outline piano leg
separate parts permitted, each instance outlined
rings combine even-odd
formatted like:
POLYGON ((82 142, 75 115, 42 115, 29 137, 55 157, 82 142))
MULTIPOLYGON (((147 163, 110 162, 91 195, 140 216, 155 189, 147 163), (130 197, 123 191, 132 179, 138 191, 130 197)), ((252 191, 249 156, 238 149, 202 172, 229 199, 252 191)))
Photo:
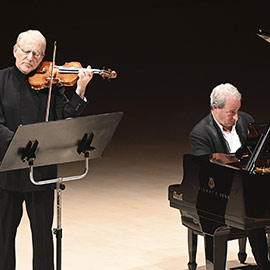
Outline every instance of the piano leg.
POLYGON ((228 234, 230 230, 226 230, 221 233, 217 232, 214 236, 206 235, 205 233, 204 238, 205 246, 206 266, 206 270, 225 270, 226 262, 227 250, 227 246, 228 234))
POLYGON ((246 245, 247 239, 246 237, 244 238, 237 239, 239 240, 239 249, 238 258, 240 262, 240 263, 244 264, 246 260, 247 256, 246 249, 246 245))
POLYGON ((196 234, 192 231, 194 230, 188 229, 188 248, 189 256, 188 269, 191 270, 196 270, 197 266, 196 260, 197 246, 197 238, 198 238, 197 234, 196 234))

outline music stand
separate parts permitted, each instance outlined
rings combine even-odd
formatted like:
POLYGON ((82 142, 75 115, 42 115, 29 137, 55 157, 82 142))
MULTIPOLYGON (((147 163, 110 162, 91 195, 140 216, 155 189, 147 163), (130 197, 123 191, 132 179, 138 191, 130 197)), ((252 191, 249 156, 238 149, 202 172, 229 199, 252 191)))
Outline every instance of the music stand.
POLYGON ((57 201, 57 228, 53 230, 57 241, 56 258, 57 270, 61 269, 62 229, 61 225, 62 199, 62 191, 65 187, 61 182, 81 179, 87 175, 89 169, 88 165, 89 159, 100 158, 104 155, 104 153, 123 114, 122 112, 117 112, 83 117, 71 118, 62 120, 47 122, 37 123, 18 127, 0 165, 0 171, 6 171, 29 168, 29 177, 32 183, 36 185, 40 185, 56 183, 57 201), (79 161, 85 160, 85 169, 83 173, 79 175, 64 177, 58 177, 54 179, 48 179, 40 181, 35 181, 33 172, 35 167, 79 161))
POLYGON ((261 134, 257 143, 244 169, 251 173, 255 167, 258 160, 262 155, 267 156, 265 155, 269 156, 269 149, 270 131, 270 125, 268 125, 266 131, 261 134))

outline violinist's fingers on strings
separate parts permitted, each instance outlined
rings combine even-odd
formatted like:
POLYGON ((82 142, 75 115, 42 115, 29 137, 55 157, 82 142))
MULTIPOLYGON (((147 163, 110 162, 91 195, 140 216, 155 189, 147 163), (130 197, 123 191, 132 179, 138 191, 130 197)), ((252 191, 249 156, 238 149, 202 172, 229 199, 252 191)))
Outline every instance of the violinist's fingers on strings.
POLYGON ((86 70, 88 74, 88 75, 91 79, 93 76, 93 72, 90 65, 88 65, 86 70))

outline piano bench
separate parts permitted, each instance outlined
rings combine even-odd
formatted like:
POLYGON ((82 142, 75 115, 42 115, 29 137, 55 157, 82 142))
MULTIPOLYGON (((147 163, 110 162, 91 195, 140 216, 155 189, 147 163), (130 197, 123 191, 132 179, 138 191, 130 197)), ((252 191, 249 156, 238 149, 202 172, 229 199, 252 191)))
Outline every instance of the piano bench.
MULTIPOLYGON (((189 256, 188 269, 191 270, 196 270, 197 266, 196 260, 197 246, 197 235, 202 235, 203 237, 203 233, 201 229, 199 224, 194 223, 193 219, 183 216, 181 216, 182 222, 182 224, 188 228, 188 252, 189 256)), ((228 240, 227 241, 238 239, 239 241, 239 249, 238 258, 240 262, 240 263, 244 264, 247 257, 246 250, 246 244, 247 234, 242 230, 234 228, 232 228, 228 236, 228 240)))

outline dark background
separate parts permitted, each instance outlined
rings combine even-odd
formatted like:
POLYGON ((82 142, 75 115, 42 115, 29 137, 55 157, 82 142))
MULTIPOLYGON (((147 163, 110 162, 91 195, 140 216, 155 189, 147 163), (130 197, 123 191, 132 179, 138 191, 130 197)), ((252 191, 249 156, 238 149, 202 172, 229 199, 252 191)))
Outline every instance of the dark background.
MULTIPOLYGON (((270 122, 269 107, 269 70, 270 48, 268 43, 256 35, 258 29, 270 29, 269 1, 255 1, 251 5, 244 1, 239 1, 219 3, 218 1, 178 1, 174 3, 166 2, 161 4, 146 2, 140 6, 138 2, 127 4, 85 2, 69 3, 60 1, 52 3, 28 2, 6 3, 1 20, 1 69, 14 63, 12 48, 19 32, 29 29, 39 29, 47 39, 47 47, 46 60, 51 60, 54 40, 57 42, 56 64, 60 65, 70 61, 78 61, 85 67, 90 64, 94 68, 111 68, 117 71, 119 77, 109 82, 96 75, 87 89, 87 97, 90 103, 84 115, 120 111, 125 112, 113 140, 118 145, 128 151, 128 147, 140 145, 146 152, 149 145, 157 152, 170 156, 172 151, 176 156, 189 151, 188 135, 192 127, 209 112, 209 93, 219 83, 229 82, 235 85, 243 95, 242 109, 253 115, 257 122, 270 122)), ((67 89, 68 96, 72 93, 73 89, 67 89)))

